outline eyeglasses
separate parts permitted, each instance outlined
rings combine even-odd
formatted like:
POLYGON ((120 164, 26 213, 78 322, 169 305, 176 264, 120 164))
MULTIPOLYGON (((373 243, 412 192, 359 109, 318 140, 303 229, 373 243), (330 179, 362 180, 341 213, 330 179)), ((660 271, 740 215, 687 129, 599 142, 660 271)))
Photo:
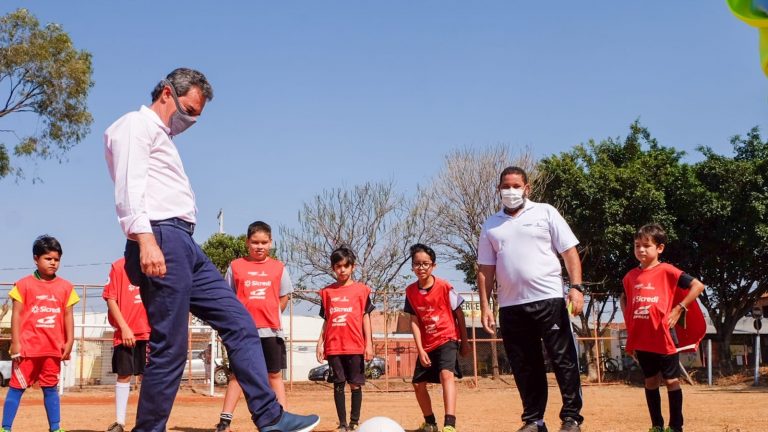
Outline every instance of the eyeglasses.
POLYGON ((422 262, 420 263, 412 263, 412 267, 415 268, 425 268, 425 269, 430 267, 434 264, 431 262, 422 262))

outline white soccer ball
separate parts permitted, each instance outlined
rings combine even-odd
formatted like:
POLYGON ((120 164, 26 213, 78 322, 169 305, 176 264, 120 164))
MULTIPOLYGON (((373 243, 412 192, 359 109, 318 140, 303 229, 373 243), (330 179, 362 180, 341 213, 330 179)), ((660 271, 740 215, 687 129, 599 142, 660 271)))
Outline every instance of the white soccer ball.
POLYGON ((386 417, 374 417, 367 420, 361 424, 358 430, 360 432, 405 432, 404 430, 398 423, 391 419, 386 417))

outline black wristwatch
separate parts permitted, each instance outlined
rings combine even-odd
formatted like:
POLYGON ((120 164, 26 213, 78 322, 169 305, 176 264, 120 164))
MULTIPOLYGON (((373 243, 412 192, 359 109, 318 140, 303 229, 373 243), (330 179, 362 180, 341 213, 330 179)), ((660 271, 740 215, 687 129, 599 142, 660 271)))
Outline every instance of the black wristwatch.
POLYGON ((570 287, 570 289, 574 289, 578 291, 583 294, 584 290, 584 288, 583 284, 571 284, 570 287))

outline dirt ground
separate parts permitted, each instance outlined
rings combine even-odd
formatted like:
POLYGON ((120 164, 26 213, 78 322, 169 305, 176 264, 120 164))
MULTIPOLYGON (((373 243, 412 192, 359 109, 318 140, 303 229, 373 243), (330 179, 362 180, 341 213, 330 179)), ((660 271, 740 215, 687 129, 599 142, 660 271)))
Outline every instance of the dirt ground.
MULTIPOLYGON (((754 388, 744 384, 726 387, 684 386, 684 398, 686 430, 697 432, 732 432, 763 431, 768 423, 768 387, 754 388)), ((516 388, 505 383, 486 384, 474 389, 471 380, 464 380, 459 387, 457 418, 459 431, 515 431, 520 425, 521 404, 516 388)), ((649 422, 642 388, 623 385, 587 386, 583 388, 585 405, 582 413, 585 418, 584 431, 648 431, 649 422)), ((62 426, 70 432, 102 432, 114 420, 114 409, 110 389, 69 392, 62 397, 62 426)), ((398 421, 408 432, 418 427, 422 418, 413 394, 404 383, 390 384, 390 388, 403 389, 389 393, 380 391, 381 383, 367 385, 363 403, 363 419, 375 416, 386 416, 398 421)), ((168 424, 168 431, 191 432, 213 432, 223 398, 202 395, 203 389, 183 388, 179 393, 168 424)), ((288 396, 289 410, 300 413, 318 413, 322 419, 317 432, 335 432, 336 421, 331 387, 323 382, 295 386, 288 396)), ((13 431, 44 431, 48 429, 40 389, 29 389, 23 398, 13 431)), ((557 387, 552 384, 546 419, 551 431, 558 431, 560 402, 557 387)), ((233 431, 256 431, 250 422, 247 410, 242 401, 235 413, 233 431)), ((434 410, 441 424, 443 415, 440 387, 436 386, 431 388, 434 410)), ((128 412, 128 426, 132 426, 136 407, 136 392, 132 392, 128 412)), ((661 389, 665 414, 667 410, 665 391, 661 389)), ((5 388, 0 393, 4 401, 5 388)))

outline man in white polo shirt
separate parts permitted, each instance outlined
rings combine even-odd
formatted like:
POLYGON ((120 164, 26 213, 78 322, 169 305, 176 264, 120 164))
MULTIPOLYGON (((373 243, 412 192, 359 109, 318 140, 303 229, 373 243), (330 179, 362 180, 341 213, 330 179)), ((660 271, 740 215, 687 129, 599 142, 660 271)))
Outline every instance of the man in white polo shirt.
POLYGON ((548 396, 546 373, 541 346, 542 340, 552 363, 564 402, 560 415, 562 422, 560 432, 579 432, 583 418, 580 414, 582 403, 577 354, 569 317, 569 310, 575 315, 580 313, 583 307, 581 262, 576 247, 578 240, 564 219, 552 205, 529 201, 530 187, 526 172, 518 167, 508 167, 502 171, 498 188, 503 204, 503 210, 489 217, 483 225, 478 246, 478 286, 481 302, 481 320, 486 331, 495 335, 495 319, 489 304, 490 294, 496 282, 498 292, 500 331, 524 408, 522 419, 524 424, 517 432, 548 432, 543 420, 548 396), (562 257, 570 280, 567 303, 558 254, 562 257))

